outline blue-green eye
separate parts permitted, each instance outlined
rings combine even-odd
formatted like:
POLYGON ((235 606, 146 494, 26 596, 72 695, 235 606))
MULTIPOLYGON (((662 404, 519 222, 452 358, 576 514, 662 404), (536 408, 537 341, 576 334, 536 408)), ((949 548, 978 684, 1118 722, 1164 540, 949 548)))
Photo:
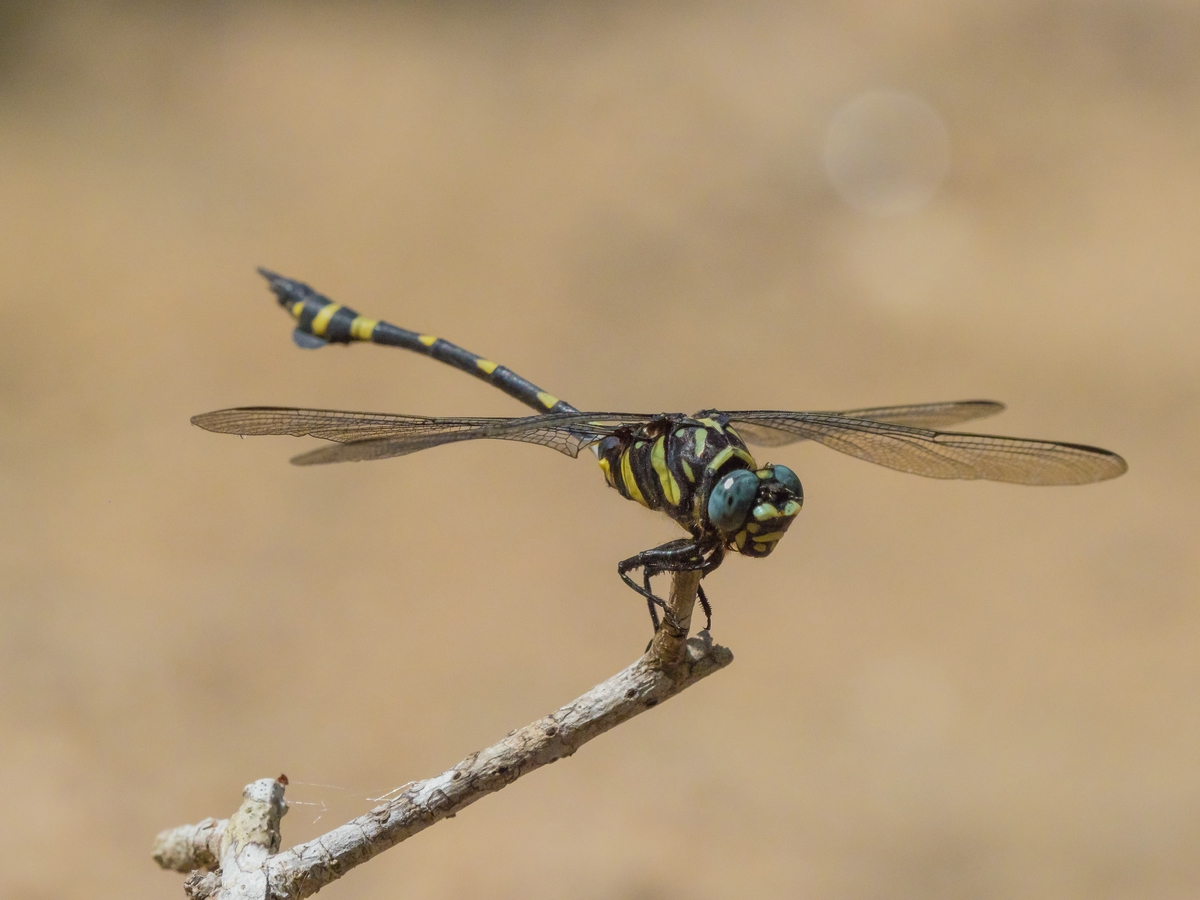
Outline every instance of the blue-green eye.
POLYGON ((803 490, 800 480, 793 470, 781 465, 774 465, 774 478, 798 499, 802 500, 803 496, 803 490))
POLYGON ((737 470, 721 477, 713 488, 708 501, 708 517, 712 524, 721 532, 730 533, 738 529, 744 523, 756 497, 759 481, 755 473, 745 470, 737 470))

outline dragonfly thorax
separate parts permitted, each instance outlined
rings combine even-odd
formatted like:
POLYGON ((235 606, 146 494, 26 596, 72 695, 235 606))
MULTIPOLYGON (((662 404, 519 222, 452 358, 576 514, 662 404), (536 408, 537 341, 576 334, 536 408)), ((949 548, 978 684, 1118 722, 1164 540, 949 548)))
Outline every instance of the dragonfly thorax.
POLYGON ((663 511, 693 535, 752 556, 767 556, 801 507, 800 480, 789 470, 768 465, 760 469, 740 436, 723 416, 664 415, 638 426, 623 426, 601 440, 596 448, 598 461, 608 483, 623 496, 651 509, 663 511), (732 477, 739 489, 733 493, 722 484, 732 477))

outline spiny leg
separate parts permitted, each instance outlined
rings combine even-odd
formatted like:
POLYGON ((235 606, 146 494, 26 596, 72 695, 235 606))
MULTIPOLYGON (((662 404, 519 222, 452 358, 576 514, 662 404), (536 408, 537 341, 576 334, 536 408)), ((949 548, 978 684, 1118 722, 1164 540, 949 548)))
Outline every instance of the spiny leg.
POLYGON ((703 570, 706 563, 704 549, 693 540, 679 539, 642 552, 618 563, 618 573, 628 586, 647 599, 656 632, 659 626, 654 606, 663 609, 663 623, 677 629, 681 627, 665 602, 650 590, 650 580, 653 575, 669 572, 703 570), (637 585, 627 573, 637 568, 643 568, 644 587, 637 585))
MULTIPOLYGON (((701 570, 702 578, 720 566, 724 559, 726 550, 723 544, 717 544, 708 552, 701 570)), ((698 585, 697 592, 697 597, 706 616, 705 630, 711 630, 712 616, 712 608, 702 586, 698 585)))
POLYGON ((665 619, 671 619, 671 613, 666 603, 654 594, 650 588, 650 574, 649 570, 644 570, 644 577, 645 587, 639 586, 629 577, 628 572, 632 570, 644 566, 640 558, 650 550, 642 553, 623 561, 618 564, 618 572, 623 581, 630 587, 646 599, 655 632, 659 627, 659 620, 655 607, 661 608, 665 619))
POLYGON ((705 614, 706 618, 705 631, 711 630, 712 618, 712 611, 711 606, 704 592, 703 587, 698 585, 697 590, 697 596, 700 604, 705 614))
MULTIPOLYGON (((653 623, 654 631, 657 632, 660 624, 655 602, 651 600, 647 600, 648 610, 653 623)), ((650 570, 643 568, 643 584, 647 594, 652 594, 650 570)))

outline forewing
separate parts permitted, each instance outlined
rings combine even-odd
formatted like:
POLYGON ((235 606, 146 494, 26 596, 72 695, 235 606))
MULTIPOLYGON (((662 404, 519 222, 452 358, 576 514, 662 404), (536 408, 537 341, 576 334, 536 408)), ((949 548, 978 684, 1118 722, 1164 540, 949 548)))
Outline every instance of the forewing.
POLYGON ((886 467, 929 477, 951 479, 980 479, 1034 485, 1084 484, 1115 477, 1126 471, 1126 463, 1120 456, 1100 448, 1060 442, 939 431, 831 414, 770 411, 744 411, 726 413, 741 434, 764 429, 794 435, 796 439, 813 440, 839 451, 886 467))
POLYGON ((352 461, 365 461, 402 456, 428 448, 461 441, 483 439, 511 440, 546 446, 574 459, 580 450, 601 437, 586 429, 564 425, 549 425, 536 421, 500 419, 493 424, 461 429, 444 429, 447 424, 456 424, 463 420, 437 420, 428 426, 413 429, 406 434, 351 442, 316 449, 291 458, 294 465, 310 465, 352 461))
POLYGON ((292 458, 293 464, 302 465, 380 459, 405 455, 442 444, 479 439, 514 440, 546 446, 571 457, 624 422, 645 422, 649 416, 597 413, 570 413, 513 418, 447 418, 271 407, 247 407, 211 412, 193 417, 192 423, 210 431, 243 435, 277 435, 310 436, 338 442, 340 446, 319 448, 292 458))
MULTIPOLYGON (((859 419, 889 424, 895 424, 924 429, 938 429, 963 422, 997 414, 1005 409, 1004 404, 995 401, 971 400, 870 408, 846 411, 805 414, 859 419)), ((809 438, 756 422, 736 421, 737 432, 748 442, 760 446, 780 446, 809 438)))
POLYGON ((422 429, 449 432, 481 427, 500 420, 483 418, 445 419, 404 415, 277 407, 244 407, 209 412, 192 417, 191 423, 208 431, 241 435, 275 435, 310 436, 342 443, 403 434, 422 429))
POLYGON ((867 420, 882 423, 902 425, 924 429, 939 429, 964 422, 998 414, 1006 408, 1003 403, 987 400, 969 400, 870 408, 828 413, 826 415, 867 420))

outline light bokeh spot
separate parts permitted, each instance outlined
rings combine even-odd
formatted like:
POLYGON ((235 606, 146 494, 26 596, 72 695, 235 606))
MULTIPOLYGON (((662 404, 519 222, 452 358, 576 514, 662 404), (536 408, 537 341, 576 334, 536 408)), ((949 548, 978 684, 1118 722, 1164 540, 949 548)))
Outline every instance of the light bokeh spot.
POLYGON ((948 131, 940 115, 927 101, 908 93, 894 90, 879 90, 861 94, 844 105, 834 116, 827 131, 825 147, 825 166, 828 178, 838 193, 848 204, 865 213, 882 216, 913 214, 926 205, 939 189, 949 169, 951 153, 948 131))

